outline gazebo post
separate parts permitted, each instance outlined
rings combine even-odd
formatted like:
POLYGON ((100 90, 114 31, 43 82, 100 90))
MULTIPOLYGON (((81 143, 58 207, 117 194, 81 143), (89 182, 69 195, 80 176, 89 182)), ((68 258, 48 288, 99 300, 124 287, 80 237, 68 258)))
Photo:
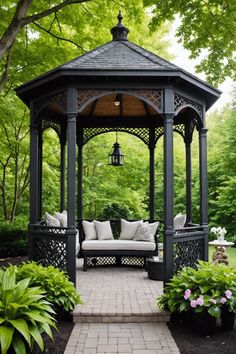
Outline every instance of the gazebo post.
POLYGON ((208 187, 207 176, 207 129, 205 128, 200 128, 199 133, 199 159, 200 181, 200 223, 202 226, 204 230, 205 235, 204 242, 204 249, 203 254, 205 262, 206 261, 208 261, 208 232, 209 234, 208 225, 208 200, 207 191, 208 187))
POLYGON ((191 147, 192 139, 191 137, 189 124, 187 124, 186 127, 186 132, 184 142, 185 140, 185 146, 186 166, 186 220, 187 224, 192 221, 192 170, 191 151, 191 147))
POLYGON ((174 97, 172 89, 165 89, 164 103, 164 170, 164 234, 164 281, 165 283, 170 279, 173 274, 174 270, 173 255, 173 242, 174 228, 173 224, 174 194, 174 179, 173 175, 174 171, 173 152, 173 131, 174 109, 174 97))
POLYGON ((155 219, 155 128, 150 128, 149 131, 149 216, 152 221, 155 219))
POLYGON ((82 186, 83 178, 83 128, 79 129, 77 137, 78 155, 78 189, 77 208, 77 216, 78 220, 82 219, 83 209, 82 210, 83 204, 82 186))
POLYGON ((43 136, 42 128, 42 124, 40 124, 38 128, 39 129, 38 140, 38 201, 39 205, 38 210, 38 219, 40 220, 42 217, 42 173, 43 147, 43 141, 42 134, 43 136))
POLYGON ((63 131, 61 134, 62 134, 60 138, 60 147, 61 151, 60 158, 60 209, 61 213, 64 209, 65 211, 65 157, 66 139, 66 135, 63 131))
POLYGON ((75 188, 76 166, 76 126, 77 104, 77 90, 74 88, 68 88, 67 95, 67 109, 66 113, 67 119, 67 130, 68 152, 68 168, 67 175, 68 173, 67 184, 68 191, 67 196, 68 200, 67 204, 68 212, 68 223, 67 227, 68 243, 68 274, 72 282, 76 283, 76 236, 75 213, 75 197, 76 193, 75 188))

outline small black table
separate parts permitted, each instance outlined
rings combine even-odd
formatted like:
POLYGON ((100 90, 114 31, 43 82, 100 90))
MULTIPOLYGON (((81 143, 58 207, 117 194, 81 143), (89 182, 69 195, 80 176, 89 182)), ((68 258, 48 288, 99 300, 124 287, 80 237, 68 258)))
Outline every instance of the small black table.
POLYGON ((148 258, 147 260, 147 264, 148 278, 154 280, 159 280, 159 281, 164 279, 164 272, 163 261, 157 260, 152 258, 148 258))

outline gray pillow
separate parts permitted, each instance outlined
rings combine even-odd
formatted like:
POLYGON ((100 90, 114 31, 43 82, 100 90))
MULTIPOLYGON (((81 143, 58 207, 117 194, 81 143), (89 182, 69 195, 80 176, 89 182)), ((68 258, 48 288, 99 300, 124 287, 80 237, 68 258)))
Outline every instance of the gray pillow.
POLYGON ((143 220, 137 221, 132 222, 121 219, 121 228, 120 239, 123 240, 133 240, 134 237, 137 230, 137 228, 140 223, 143 223, 143 220))
POLYGON ((178 213, 174 218, 174 229, 181 229, 185 226, 186 220, 186 214, 178 213))
POLYGON ((145 223, 138 225, 137 230, 135 234, 134 239, 136 241, 155 242, 155 236, 158 225, 159 227, 159 222, 150 223, 146 222, 145 223))
POLYGON ((97 239, 97 235, 94 222, 95 221, 89 222, 85 220, 83 220, 82 223, 85 236, 85 240, 95 240, 97 239))
POLYGON ((94 221, 95 227, 98 238, 98 240, 109 240, 114 239, 113 236, 112 230, 111 228, 110 221, 106 221, 102 222, 95 220, 94 221))
POLYGON ((45 217, 46 225, 49 226, 59 227, 60 226, 60 222, 58 218, 54 216, 53 216, 46 212, 45 215, 45 217))

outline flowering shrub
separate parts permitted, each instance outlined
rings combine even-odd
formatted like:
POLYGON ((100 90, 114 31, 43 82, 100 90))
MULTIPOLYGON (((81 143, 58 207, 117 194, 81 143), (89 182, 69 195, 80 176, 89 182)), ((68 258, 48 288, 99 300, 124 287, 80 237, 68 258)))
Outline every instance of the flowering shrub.
POLYGON ((224 228, 219 227, 215 228, 217 227, 212 227, 211 229, 211 233, 215 234, 217 237, 217 239, 224 240, 225 235, 227 232, 225 228, 223 227, 224 228))
POLYGON ((219 317, 223 306, 227 306, 230 312, 236 312, 236 270, 230 267, 220 264, 216 265, 201 261, 198 262, 197 269, 195 269, 188 267, 184 268, 175 275, 173 277, 164 289, 164 294, 158 298, 157 302, 160 308, 168 309, 172 312, 179 311, 177 312, 187 311, 191 309, 195 312, 200 312, 206 309, 212 317, 219 317))

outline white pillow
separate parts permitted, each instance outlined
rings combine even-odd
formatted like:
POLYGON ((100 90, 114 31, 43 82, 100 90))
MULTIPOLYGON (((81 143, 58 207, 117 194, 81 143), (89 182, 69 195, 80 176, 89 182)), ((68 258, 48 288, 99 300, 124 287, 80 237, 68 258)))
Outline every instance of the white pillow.
POLYGON ((59 219, 54 216, 53 216, 46 212, 45 215, 45 217, 46 225, 49 226, 59 227, 60 225, 60 223, 59 219))
POLYGON ((97 233, 98 239, 99 240, 109 240, 113 239, 113 235, 110 223, 110 221, 99 222, 99 221, 94 220, 95 228, 97 233))
POLYGON ((186 222, 186 214, 178 213, 174 218, 174 229, 182 229, 184 226, 186 222))
POLYGON ((140 224, 138 225, 137 230, 134 236, 134 240, 137 241, 155 242, 155 236, 158 225, 159 227, 159 222, 150 223, 146 222, 142 224, 140 224))
POLYGON ((143 220, 136 221, 132 222, 121 219, 121 228, 120 239, 127 240, 133 240, 135 234, 137 229, 138 225, 143 223, 143 220))
POLYGON ((60 226, 65 227, 67 227, 67 213, 68 212, 64 211, 61 213, 57 212, 56 211, 55 216, 60 222, 60 226))
POLYGON ((97 239, 97 235, 94 222, 95 221, 89 222, 85 220, 82 221, 83 228, 85 235, 85 240, 95 240, 97 239))

